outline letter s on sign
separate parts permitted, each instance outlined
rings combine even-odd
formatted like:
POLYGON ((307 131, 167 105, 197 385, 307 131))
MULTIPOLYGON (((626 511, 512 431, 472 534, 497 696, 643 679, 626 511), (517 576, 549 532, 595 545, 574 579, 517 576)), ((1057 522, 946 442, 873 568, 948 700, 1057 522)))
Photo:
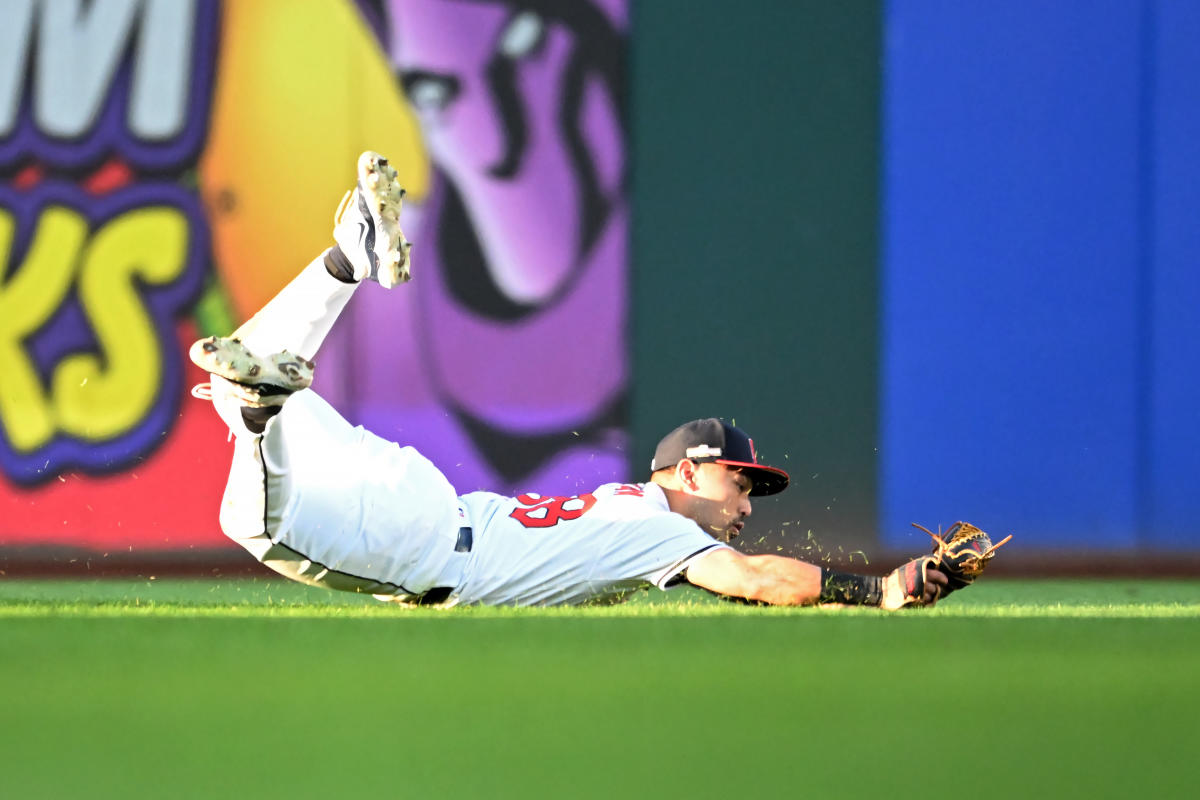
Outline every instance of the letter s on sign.
POLYGON ((101 356, 78 353, 63 359, 54 374, 53 395, 61 430, 85 440, 106 440, 126 432, 144 418, 161 390, 162 342, 141 295, 142 287, 167 285, 178 279, 185 266, 189 231, 188 219, 176 208, 151 206, 128 211, 105 224, 88 247, 79 278, 78 293, 100 343, 101 356))

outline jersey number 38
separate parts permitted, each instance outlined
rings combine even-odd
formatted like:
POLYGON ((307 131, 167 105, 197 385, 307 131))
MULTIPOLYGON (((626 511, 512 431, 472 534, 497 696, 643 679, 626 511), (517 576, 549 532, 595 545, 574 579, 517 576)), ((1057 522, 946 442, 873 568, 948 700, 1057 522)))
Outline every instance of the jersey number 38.
POLYGON ((568 497, 546 497, 536 494, 527 493, 519 495, 516 499, 521 504, 508 515, 528 528, 548 528, 556 525, 561 521, 576 520, 596 504, 596 497, 591 493, 568 497))

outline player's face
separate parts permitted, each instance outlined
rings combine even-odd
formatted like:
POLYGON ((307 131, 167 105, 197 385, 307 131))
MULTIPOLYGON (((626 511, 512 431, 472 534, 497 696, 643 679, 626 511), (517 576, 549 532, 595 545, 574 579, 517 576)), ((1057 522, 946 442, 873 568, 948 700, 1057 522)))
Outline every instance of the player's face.
POLYGON ((693 520, 720 541, 729 541, 741 532, 746 518, 751 514, 752 508, 749 496, 752 486, 752 479, 738 470, 714 463, 699 464, 695 475, 696 489, 692 494, 693 520))

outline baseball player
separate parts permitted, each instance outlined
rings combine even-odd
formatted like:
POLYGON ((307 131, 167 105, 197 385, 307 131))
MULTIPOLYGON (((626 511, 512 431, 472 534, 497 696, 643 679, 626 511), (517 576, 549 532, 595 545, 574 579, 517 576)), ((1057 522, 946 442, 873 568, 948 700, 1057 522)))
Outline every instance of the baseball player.
POLYGON ((405 604, 451 606, 459 604, 551 605, 618 601, 635 589, 693 584, 722 596, 772 604, 872 605, 890 609, 935 602, 948 581, 927 558, 912 561, 882 578, 838 573, 799 560, 773 555, 746 556, 728 545, 751 515, 751 498, 783 492, 789 482, 785 471, 759 462, 749 436, 719 419, 692 420, 667 434, 657 445, 648 483, 606 484, 589 493, 564 498, 527 494, 512 498, 484 491, 458 495, 445 476, 419 452, 352 426, 310 388, 317 350, 356 288, 367 279, 390 289, 410 279, 410 247, 398 223, 403 194, 394 169, 379 155, 368 151, 359 158, 357 186, 344 197, 335 217, 334 244, 232 336, 203 339, 193 345, 190 358, 213 377, 205 392, 235 436, 233 460, 219 518, 224 532, 269 567, 294 580, 338 590, 362 592, 405 604))

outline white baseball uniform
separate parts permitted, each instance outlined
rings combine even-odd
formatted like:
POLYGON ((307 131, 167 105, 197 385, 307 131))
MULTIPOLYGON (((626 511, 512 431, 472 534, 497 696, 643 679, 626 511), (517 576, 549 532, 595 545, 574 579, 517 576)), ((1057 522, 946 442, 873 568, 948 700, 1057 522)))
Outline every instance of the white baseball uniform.
MULTIPOLYGON (((410 602, 436 597, 441 604, 550 605, 618 600, 630 590, 646 586, 669 587, 695 557, 728 546, 713 539, 694 522, 669 510, 664 492, 655 484, 605 484, 591 493, 570 498, 523 495, 513 498, 482 491, 458 496, 444 475, 415 449, 390 442, 349 423, 311 389, 295 393, 258 436, 245 429, 235 400, 221 390, 221 379, 213 377, 213 404, 236 435, 234 457, 219 519, 225 533, 274 570, 301 582, 410 602)), ((318 259, 238 332, 249 349, 264 354, 285 348, 311 359, 354 288, 334 281, 318 259)))
POLYGON ((402 447, 349 424, 315 393, 308 389, 291 397, 260 437, 239 435, 221 514, 223 531, 266 564, 291 578, 313 584, 415 602, 436 586, 443 604, 552 605, 618 600, 629 591, 652 585, 664 589, 697 557, 722 546, 694 522, 669 510, 664 492, 655 484, 605 484, 591 493, 567 498, 525 494, 515 498, 482 491, 458 496, 442 473, 412 447, 402 447))

